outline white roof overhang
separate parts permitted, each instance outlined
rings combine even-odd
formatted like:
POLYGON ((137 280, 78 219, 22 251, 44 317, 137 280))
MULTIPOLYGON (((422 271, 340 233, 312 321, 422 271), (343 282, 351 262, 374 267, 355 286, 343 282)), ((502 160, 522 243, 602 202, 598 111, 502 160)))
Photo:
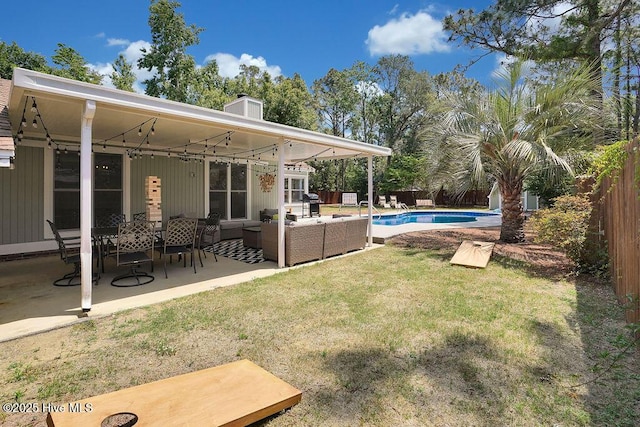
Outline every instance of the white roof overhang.
POLYGON ((333 159, 392 155, 388 148, 234 114, 81 82, 24 69, 15 68, 9 103, 9 115, 14 135, 18 132, 23 115, 29 125, 23 129, 25 139, 45 141, 46 133, 41 125, 34 129, 31 124, 36 113, 31 112, 32 101, 36 101, 40 117, 51 137, 60 147, 79 146, 82 111, 86 100, 94 101, 97 106, 92 128, 92 141, 94 145, 122 147, 125 138, 127 149, 139 149, 144 155, 150 152, 180 154, 186 150, 188 155, 214 157, 225 159, 256 159, 260 156, 262 161, 277 161, 276 147, 283 142, 286 163, 293 163, 316 159, 333 159), (227 146, 227 135, 231 139, 227 146), (137 134, 142 127, 142 135, 137 134), (149 132, 153 125, 154 133, 149 132))

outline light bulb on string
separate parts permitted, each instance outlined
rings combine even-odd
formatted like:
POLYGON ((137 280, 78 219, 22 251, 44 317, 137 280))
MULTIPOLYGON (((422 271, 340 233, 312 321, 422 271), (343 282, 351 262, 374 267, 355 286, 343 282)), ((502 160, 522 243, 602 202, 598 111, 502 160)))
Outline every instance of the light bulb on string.
POLYGON ((38 124, 36 119, 35 116, 32 122, 32 126, 33 128, 37 128, 38 126, 38 124))
POLYGON ((33 102, 31 108, 31 112, 36 113, 37 111, 37 105, 35 99, 33 99, 33 102))

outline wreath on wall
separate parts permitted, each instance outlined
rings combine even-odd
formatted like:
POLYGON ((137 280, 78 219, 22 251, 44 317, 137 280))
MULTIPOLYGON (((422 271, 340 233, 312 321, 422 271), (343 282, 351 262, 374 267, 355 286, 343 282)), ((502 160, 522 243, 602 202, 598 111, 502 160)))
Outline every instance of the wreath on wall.
POLYGON ((270 192, 273 187, 275 183, 275 175, 267 173, 264 174, 259 176, 260 182, 260 186, 263 192, 270 192))

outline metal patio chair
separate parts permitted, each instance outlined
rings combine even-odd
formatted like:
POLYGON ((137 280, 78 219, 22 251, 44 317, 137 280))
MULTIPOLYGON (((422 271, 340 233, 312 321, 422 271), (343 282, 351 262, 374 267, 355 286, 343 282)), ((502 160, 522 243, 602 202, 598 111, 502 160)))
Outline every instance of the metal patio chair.
POLYGON ((196 273, 196 265, 193 259, 195 244, 197 225, 197 218, 175 218, 168 221, 164 239, 163 254, 163 265, 165 274, 165 278, 168 278, 166 267, 167 257, 171 260, 172 255, 178 255, 183 257, 183 263, 186 268, 186 254, 190 252, 191 258, 191 263, 194 269, 194 273, 196 273))
MULTIPOLYGON (((74 264, 74 271, 66 274, 53 282, 53 286, 77 286, 81 284, 81 279, 80 275, 81 269, 81 260, 79 252, 80 248, 80 236, 63 238, 60 234, 57 228, 53 222, 47 220, 57 243, 60 256, 62 260, 65 264, 74 264)), ((92 257, 96 257, 100 263, 100 247, 92 237, 93 242, 92 249, 92 257)), ((96 272, 92 274, 92 280, 97 286, 100 275, 96 272)))
POLYGON ((130 266, 129 272, 115 277, 111 282, 111 285, 119 287, 126 287, 143 285, 154 281, 154 276, 138 269, 145 264, 150 264, 152 273, 154 268, 153 262, 153 258, 155 231, 155 223, 151 221, 132 221, 132 222, 119 223, 116 244, 116 266, 130 266))

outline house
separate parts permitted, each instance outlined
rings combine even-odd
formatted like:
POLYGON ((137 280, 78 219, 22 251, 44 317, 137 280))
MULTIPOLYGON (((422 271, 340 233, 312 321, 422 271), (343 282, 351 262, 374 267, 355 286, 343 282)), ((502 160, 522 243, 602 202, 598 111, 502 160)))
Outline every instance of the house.
POLYGON ((162 221, 180 213, 204 218, 211 211, 219 212, 226 222, 259 219, 259 211, 267 207, 279 209, 279 267, 284 266, 284 221, 286 209, 297 207, 303 193, 308 191, 308 170, 303 167, 308 159, 325 160, 360 157, 368 159, 369 195, 373 194, 373 156, 391 156, 391 149, 262 120, 262 102, 244 95, 228 104, 223 112, 67 79, 16 67, 11 81, 2 81, 2 88, 9 87, 8 98, 0 107, 8 113, 11 141, 8 145, 0 117, 0 167, 0 176, 0 256, 56 249, 56 244, 45 220, 53 220, 63 233, 81 235, 82 281, 82 310, 91 308, 91 230, 97 214, 122 213, 128 218, 146 209, 145 180, 152 175, 160 179, 162 221))
MULTIPOLYGON (((539 197, 531 192, 524 189, 521 196, 521 200, 523 211, 530 211, 539 209, 539 197)), ((492 188, 488 197, 489 201, 489 209, 491 210, 502 209, 502 199, 497 183, 494 182, 492 188)))

